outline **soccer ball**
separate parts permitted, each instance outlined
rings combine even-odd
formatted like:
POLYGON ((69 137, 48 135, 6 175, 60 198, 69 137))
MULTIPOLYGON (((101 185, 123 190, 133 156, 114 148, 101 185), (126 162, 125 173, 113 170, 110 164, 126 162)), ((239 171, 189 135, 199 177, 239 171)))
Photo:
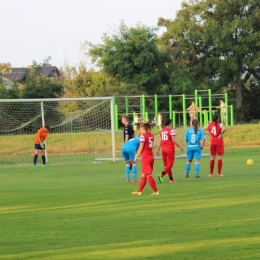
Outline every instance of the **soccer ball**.
POLYGON ((248 159, 247 161, 247 165, 250 166, 251 166, 255 163, 254 162, 252 159, 248 159))

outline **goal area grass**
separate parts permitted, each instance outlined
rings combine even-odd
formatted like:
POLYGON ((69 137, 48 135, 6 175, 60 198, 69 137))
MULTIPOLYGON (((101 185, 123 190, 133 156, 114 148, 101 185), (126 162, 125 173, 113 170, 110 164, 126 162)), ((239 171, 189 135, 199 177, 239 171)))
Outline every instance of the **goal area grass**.
MULTIPOLYGON (((127 260, 190 259, 229 260, 260 259, 260 206, 260 197, 259 188, 260 182, 259 161, 260 147, 249 148, 227 148, 223 160, 223 177, 216 177, 216 168, 214 177, 209 178, 209 157, 201 158, 200 179, 194 178, 194 169, 192 164, 189 180, 184 177, 185 159, 176 159, 173 171, 177 183, 169 183, 167 175, 164 179, 164 183, 158 184, 157 177, 162 170, 162 160, 156 160, 153 174, 160 192, 160 196, 150 196, 152 191, 148 183, 141 196, 134 196, 130 193, 138 188, 138 183, 125 183, 124 161, 113 163, 104 161, 98 164, 83 164, 51 165, 47 168, 27 166, 17 167, 2 167, 0 173, 0 259, 9 260, 29 260, 99 259, 127 260), (255 163, 251 166, 247 166, 246 159, 253 159, 255 163)), ((138 179, 140 179, 140 160, 138 166, 138 179)))

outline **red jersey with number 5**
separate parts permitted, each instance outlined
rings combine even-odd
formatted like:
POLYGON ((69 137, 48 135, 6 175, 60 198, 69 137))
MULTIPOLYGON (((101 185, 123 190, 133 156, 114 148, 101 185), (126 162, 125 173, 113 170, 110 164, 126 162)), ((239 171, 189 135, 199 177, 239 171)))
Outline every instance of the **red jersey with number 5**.
POLYGON ((160 133, 161 142, 162 148, 162 150, 167 151, 175 151, 175 145, 171 137, 176 135, 173 129, 169 127, 165 127, 160 133))
POLYGON ((148 132, 145 133, 140 136, 140 142, 144 142, 144 147, 142 153, 142 158, 146 157, 147 156, 153 156, 153 151, 152 151, 154 140, 154 135, 152 133, 148 132))
POLYGON ((217 137, 221 134, 221 130, 223 126, 223 124, 218 122, 219 123, 211 122, 213 123, 209 123, 206 128, 208 129, 211 136, 211 143, 222 143, 223 141, 223 137, 219 138, 217 137))

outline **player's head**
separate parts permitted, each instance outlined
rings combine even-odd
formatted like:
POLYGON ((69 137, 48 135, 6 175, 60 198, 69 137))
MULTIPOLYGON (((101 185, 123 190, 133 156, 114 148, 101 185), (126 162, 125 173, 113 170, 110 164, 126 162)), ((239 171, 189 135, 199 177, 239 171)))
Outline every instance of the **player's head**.
POLYGON ((171 126, 172 124, 172 120, 169 118, 168 117, 165 121, 165 126, 171 126))
POLYGON ((216 123, 218 122, 218 115, 214 114, 212 118, 212 121, 216 123))
POLYGON ((141 134, 142 134, 151 130, 151 126, 150 123, 146 122, 147 123, 141 123, 140 126, 140 130, 141 134))
POLYGON ((223 99, 220 99, 220 103, 224 103, 223 99))
POLYGON ((194 133, 196 134, 198 129, 198 125, 199 123, 197 119, 193 119, 192 121, 192 125, 194 128, 194 133))
POLYGON ((124 115, 125 116, 122 116, 121 122, 125 125, 127 125, 129 121, 128 117, 124 115))
POLYGON ((44 128, 49 131, 50 131, 50 127, 47 123, 45 126, 44 124, 44 128))

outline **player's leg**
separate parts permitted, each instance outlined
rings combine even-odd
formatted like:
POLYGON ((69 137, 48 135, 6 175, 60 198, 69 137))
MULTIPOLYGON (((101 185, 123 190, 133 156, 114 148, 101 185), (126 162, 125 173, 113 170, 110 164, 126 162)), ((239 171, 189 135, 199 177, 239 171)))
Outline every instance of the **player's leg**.
POLYGON ((174 163, 175 153, 174 151, 169 151, 167 154, 167 168, 166 166, 167 170, 168 176, 171 183, 176 182, 177 182, 177 181, 173 179, 172 172, 172 168, 174 163))
POLYGON ((34 157, 33 161, 35 169, 37 166, 37 161, 40 149, 41 149, 40 144, 35 144, 34 147, 35 145, 34 157))
POLYGON ((122 156, 125 161, 126 165, 125 163, 125 174, 126 182, 130 182, 130 163, 128 151, 126 149, 122 149, 122 156))
POLYGON ((143 190, 146 184, 147 180, 147 176, 146 172, 149 167, 149 160, 145 159, 142 159, 141 163, 142 167, 142 177, 138 188, 137 191, 131 193, 134 195, 140 195, 142 194, 142 190, 143 190))
POLYGON ((200 163, 198 159, 194 159, 194 166, 195 176, 196 178, 200 178, 199 174, 200 168, 200 163))
MULTIPOLYGON (((163 165, 166 166, 167 164, 167 154, 163 149, 162 151, 162 155, 163 165)), ((164 169, 160 175, 158 177, 159 182, 161 183, 163 182, 163 178, 166 174, 167 172, 165 171, 165 167, 164 169)))
POLYGON ((185 170, 186 178, 189 178, 189 175, 191 164, 193 157, 193 152, 191 148, 187 148, 186 155, 187 153, 187 160, 185 166, 185 170))
MULTIPOLYGON (((129 149, 128 156, 129 154, 129 159, 132 166, 132 182, 138 182, 137 179, 137 161, 134 161, 135 153, 135 151, 134 150, 130 151, 129 149)), ((131 171, 131 166, 130 169, 131 171)))
POLYGON ((194 166, 195 176, 196 178, 200 178, 199 174, 200 170, 200 161, 202 152, 201 151, 200 147, 198 147, 194 152, 194 166))
POLYGON ((153 190, 154 192, 150 195, 159 195, 159 191, 158 190, 154 179, 152 175, 154 162, 154 158, 152 157, 148 159, 148 162, 146 167, 145 172, 147 176, 148 182, 150 186, 153 190))
POLYGON ((212 144, 211 142, 210 147, 210 152, 211 156, 210 165, 210 172, 209 177, 212 177, 213 175, 214 170, 215 158, 217 152, 216 145, 217 144, 212 144))
POLYGON ((224 146, 222 142, 221 144, 219 144, 217 148, 218 158, 218 177, 222 177, 225 176, 221 173, 222 169, 223 162, 222 161, 222 155, 224 155, 224 146))
POLYGON ((43 166, 46 167, 48 166, 46 163, 45 148, 45 147, 41 149, 42 159, 43 166))

